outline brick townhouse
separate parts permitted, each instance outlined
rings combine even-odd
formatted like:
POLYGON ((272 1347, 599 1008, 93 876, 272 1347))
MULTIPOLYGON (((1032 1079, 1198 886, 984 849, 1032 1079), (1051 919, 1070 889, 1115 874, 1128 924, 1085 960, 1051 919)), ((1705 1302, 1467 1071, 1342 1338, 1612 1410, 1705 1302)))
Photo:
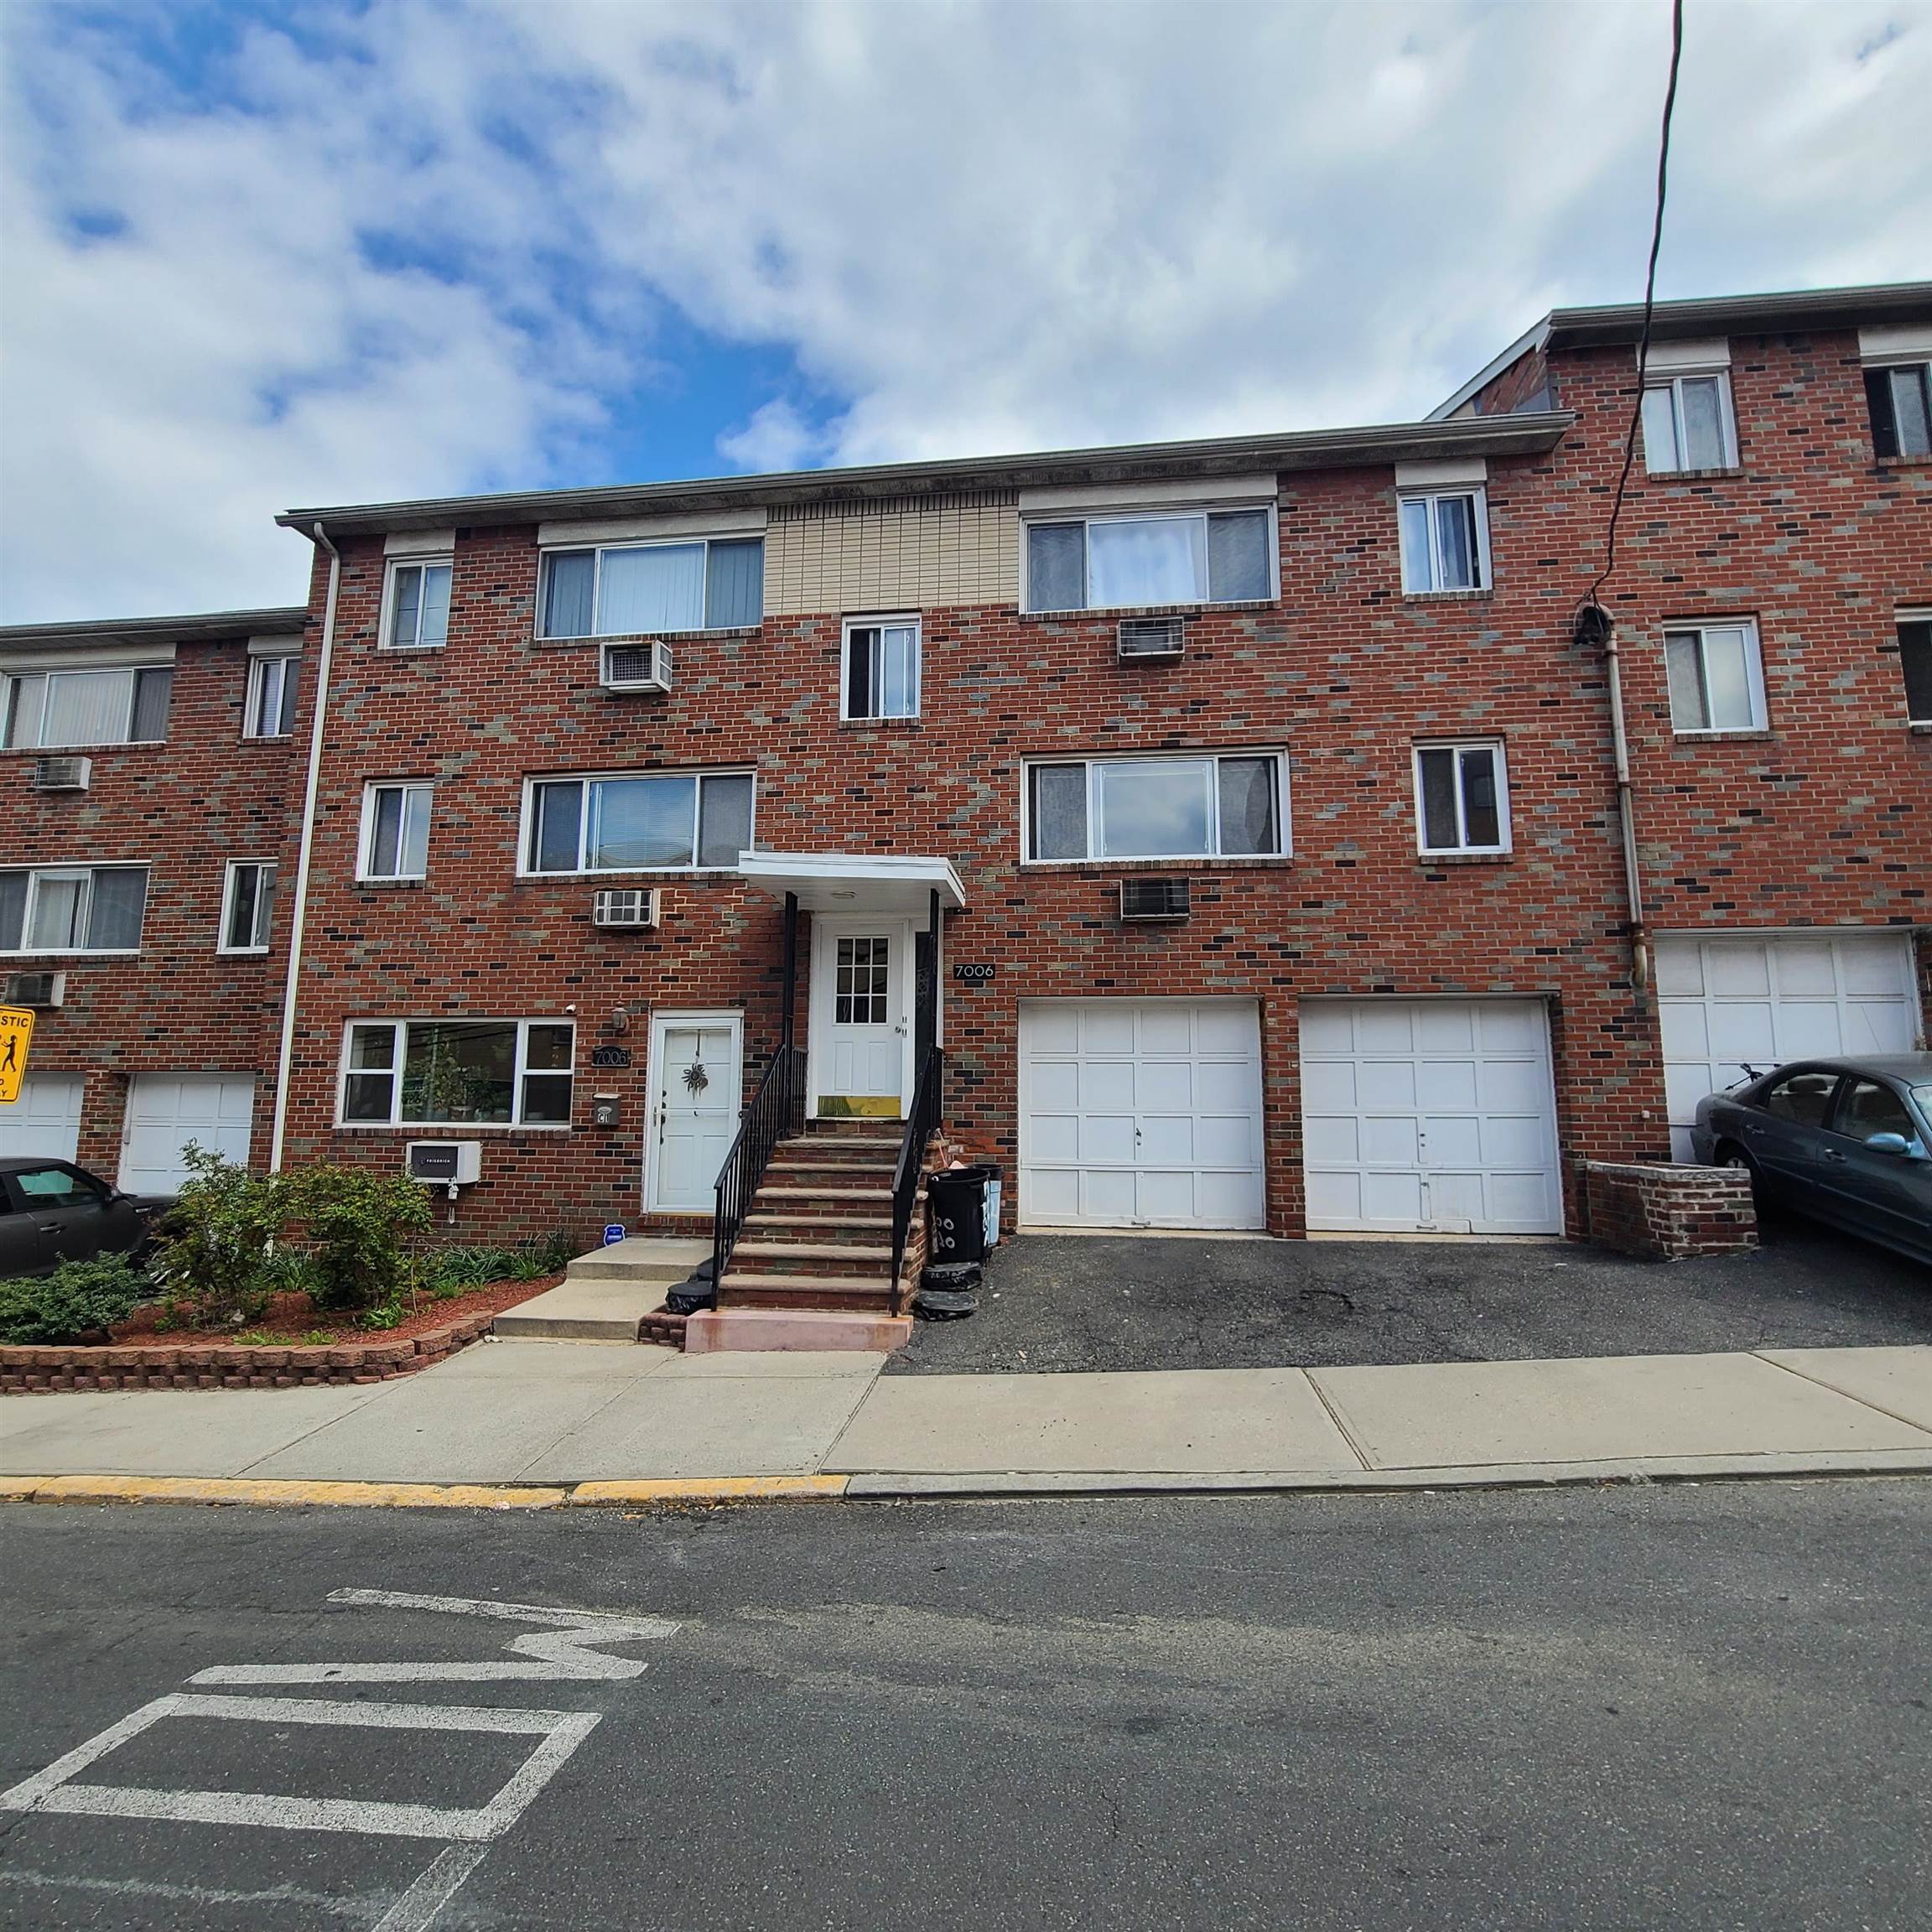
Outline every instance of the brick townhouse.
POLYGON ((315 550, 308 612, 0 635, 9 697, 0 948, 22 972, 65 975, 35 1048, 36 1111, 110 1166, 126 1096, 189 1073, 252 1083, 253 1157, 402 1162, 410 1140, 458 1142, 454 1228, 704 1230, 746 1099, 821 1118, 895 1124, 937 1106, 956 1140, 1005 1166, 1008 1210, 1027 1225, 1535 1234, 1579 1230, 1582 1161, 1668 1159, 1696 1098, 1750 1062, 1921 1041, 1932 978, 1932 284, 1659 305, 1604 626, 1578 619, 1599 571, 1637 391, 1637 309, 1555 311, 1423 423, 978 460, 288 512, 315 550), (165 744, 96 745, 35 693, 38 655, 141 668, 136 636, 173 639, 177 674, 165 744), (147 862, 149 908, 136 955, 74 937, 60 869, 147 862), (87 744, 94 777, 81 797, 34 791, 36 759, 87 744), (259 683, 296 644, 280 739, 252 742, 259 683), (279 890, 250 900, 267 953, 232 952, 245 868, 273 862, 279 890))

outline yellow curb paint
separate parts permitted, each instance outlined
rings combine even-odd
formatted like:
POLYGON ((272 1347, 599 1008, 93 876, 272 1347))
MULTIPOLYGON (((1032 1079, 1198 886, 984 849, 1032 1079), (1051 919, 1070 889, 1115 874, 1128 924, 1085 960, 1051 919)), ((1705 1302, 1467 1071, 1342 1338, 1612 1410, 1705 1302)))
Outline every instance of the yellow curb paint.
POLYGON ((628 1481, 593 1481, 577 1483, 566 1498, 570 1506, 582 1506, 767 1499, 832 1500, 844 1496, 849 1477, 816 1475, 698 1479, 674 1478, 628 1481))
POLYGON ((567 1498, 564 1488, 458 1484, 309 1481, 272 1479, 68 1476, 34 1479, 30 1491, 33 1501, 186 1502, 299 1506, 306 1505, 417 1508, 484 1508, 539 1509, 557 1507, 567 1498))
POLYGON ((0 1478, 0 1500, 26 1500, 32 1497, 41 1478, 6 1477, 0 1478))

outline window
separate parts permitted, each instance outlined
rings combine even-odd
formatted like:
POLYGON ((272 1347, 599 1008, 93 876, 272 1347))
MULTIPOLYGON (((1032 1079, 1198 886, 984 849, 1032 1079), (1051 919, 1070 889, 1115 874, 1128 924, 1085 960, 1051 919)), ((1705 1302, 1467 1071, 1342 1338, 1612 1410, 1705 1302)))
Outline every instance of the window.
POLYGON ((1867 1078, 1851 1077, 1842 1092, 1833 1124, 1836 1132, 1863 1143, 1881 1134, 1897 1135, 1913 1145, 1919 1142, 1919 1129, 1902 1100, 1889 1087, 1867 1078))
POLYGON ((839 937, 837 947, 834 1018, 839 1025, 883 1025, 886 1023, 890 977, 890 939, 885 936, 839 937))
POLYGON ((524 851, 527 874, 735 868, 751 842, 754 778, 749 772, 688 773, 532 781, 529 790, 524 851))
POLYGON ((1932 724, 1932 613, 1901 615, 1896 626, 1906 695, 1908 718, 1914 724, 1932 724))
POLYGON ((275 738, 291 735, 294 727, 298 681, 299 659, 293 656, 255 658, 251 662, 244 735, 252 738, 275 738))
POLYGON ((428 782, 372 784, 366 788, 359 877, 363 880, 422 879, 425 875, 433 788, 428 782))
POLYGON ((101 1209, 107 1205, 107 1191, 89 1177, 63 1164, 49 1164, 15 1171, 13 1179, 32 1209, 101 1209))
POLYGON ((621 636, 756 626, 762 618, 763 539, 756 538, 562 550, 550 553, 543 558, 539 598, 538 636, 548 639, 621 636))
POLYGON ((1051 611, 1268 600, 1274 593, 1270 510, 1252 508, 1224 512, 1130 516, 1095 516, 1076 521, 1041 522, 1027 526, 1027 610, 1051 611))
POLYGON ((849 719, 917 718, 920 711, 921 627, 917 617, 845 624, 842 717, 849 719))
POLYGON ((1032 765, 1026 771, 1026 856, 1031 861, 1148 858, 1182 859, 1281 854, 1285 849, 1282 804, 1285 787, 1282 755, 1270 753, 1123 759, 1032 765))
POLYGON ((533 1021, 358 1021, 348 1026, 342 1065, 339 1118, 344 1124, 569 1126, 572 1104, 574 1029, 573 1023, 533 1021))
POLYGON ((165 737, 173 672, 169 666, 142 668, 20 673, 7 678, 4 745, 8 748, 65 749, 162 741, 165 737))
POLYGON ((1495 741, 1417 745, 1415 755, 1420 850, 1425 853, 1501 852, 1509 849, 1509 831, 1503 745, 1495 741))
POLYGON ((1644 389, 1642 414, 1644 461, 1649 473, 1728 469, 1737 464, 1736 437, 1727 376, 1719 373, 1681 376, 1644 389))
POLYGON ((1403 493, 1399 496, 1399 517, 1404 591, 1409 595, 1473 590, 1486 588, 1489 581, 1485 491, 1481 488, 1440 492, 1403 493))
POLYGON ((227 865, 219 951, 231 953, 260 953, 267 951, 276 880, 276 865, 265 861, 231 862, 227 865))
POLYGON ((146 866, 122 867, 54 867, 0 871, 0 953, 135 952, 140 946, 148 880, 146 866))
POLYGON ((441 648, 447 641, 453 565, 449 561, 392 563, 383 642, 387 648, 401 650, 441 648))
POLYGON ((1680 734, 1763 730, 1766 716, 1758 634, 1753 623, 1740 622, 1669 630, 1665 639, 1673 728, 1680 734))
POLYGON ((1822 1128, 1839 1077, 1835 1072, 1815 1071, 1791 1073, 1765 1090, 1759 1104, 1772 1116, 1805 1127, 1822 1128))
POLYGON ((1929 390, 1929 367, 1924 362, 1895 366, 1867 368, 1864 371, 1875 453, 1879 458, 1926 458, 1932 455, 1932 390, 1929 390))

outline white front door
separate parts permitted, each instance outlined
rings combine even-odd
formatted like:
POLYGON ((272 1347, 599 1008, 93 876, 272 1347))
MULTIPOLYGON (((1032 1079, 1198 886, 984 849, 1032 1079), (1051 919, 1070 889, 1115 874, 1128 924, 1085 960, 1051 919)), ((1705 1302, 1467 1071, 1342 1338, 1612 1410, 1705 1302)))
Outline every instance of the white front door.
POLYGON ((809 1043, 811 1109, 819 1116, 902 1118, 909 1091, 912 932, 909 922, 866 920, 816 916, 813 937, 813 1001, 809 1043))
POLYGON ((250 1153, 254 1093, 254 1078, 247 1074, 143 1074, 131 1079, 127 1103, 118 1185, 127 1192, 172 1194, 192 1176, 181 1156, 191 1142, 236 1166, 247 1166, 250 1153))
POLYGON ((651 1212, 709 1213, 715 1208, 715 1182, 737 1131, 742 1104, 741 1022, 737 1014, 661 1014, 653 1018, 652 1039, 652 1101, 647 1162, 647 1204, 651 1212))

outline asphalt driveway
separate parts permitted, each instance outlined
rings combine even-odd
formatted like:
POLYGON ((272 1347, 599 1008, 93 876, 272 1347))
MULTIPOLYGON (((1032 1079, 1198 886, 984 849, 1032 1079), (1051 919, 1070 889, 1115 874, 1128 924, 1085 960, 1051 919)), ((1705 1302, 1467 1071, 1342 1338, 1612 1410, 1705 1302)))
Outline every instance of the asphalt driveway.
POLYGON ((1567 1243, 1317 1242, 1028 1234, 1001 1244, 989 1264, 978 1315, 963 1321, 917 1323, 911 1344, 890 1360, 887 1374, 1026 1373, 1402 1363, 1932 1343, 1932 1270, 1802 1223, 1768 1226, 1762 1250, 1748 1256, 1650 1264, 1567 1243))

